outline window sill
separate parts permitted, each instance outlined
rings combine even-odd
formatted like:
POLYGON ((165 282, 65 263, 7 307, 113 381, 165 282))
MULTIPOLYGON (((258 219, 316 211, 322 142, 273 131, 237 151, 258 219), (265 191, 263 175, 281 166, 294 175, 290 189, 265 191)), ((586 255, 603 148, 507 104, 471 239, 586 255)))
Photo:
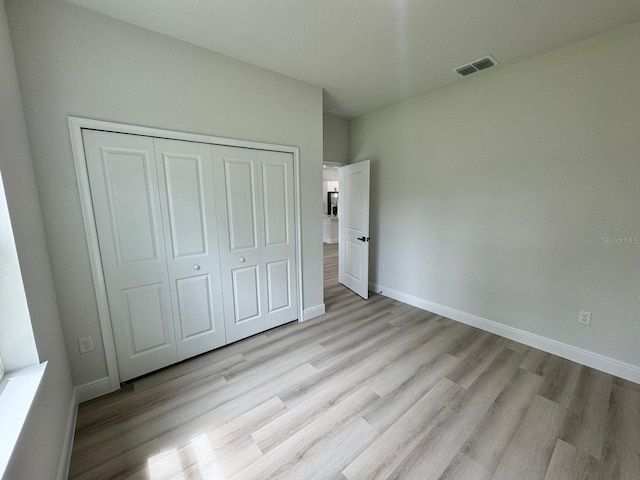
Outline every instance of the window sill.
POLYGON ((6 374, 0 383, 0 418, 2 425, 2 433, 0 437, 0 478, 2 478, 26 420, 29 411, 39 387, 46 368, 47 362, 6 374))

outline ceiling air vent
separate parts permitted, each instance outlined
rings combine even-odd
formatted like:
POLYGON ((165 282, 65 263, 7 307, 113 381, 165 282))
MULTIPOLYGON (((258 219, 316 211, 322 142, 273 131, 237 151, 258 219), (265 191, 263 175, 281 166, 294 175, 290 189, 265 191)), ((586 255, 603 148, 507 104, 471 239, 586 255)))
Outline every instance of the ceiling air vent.
POLYGON ((489 55, 489 56, 479 59, 469 64, 461 66, 453 70, 457 73, 462 76, 466 76, 481 70, 497 65, 499 63, 493 57, 489 55))
POLYGON ((360 108, 352 105, 345 104, 341 104, 334 107, 329 110, 329 113, 334 115, 340 117, 347 119, 353 118, 359 116, 361 112, 360 108))

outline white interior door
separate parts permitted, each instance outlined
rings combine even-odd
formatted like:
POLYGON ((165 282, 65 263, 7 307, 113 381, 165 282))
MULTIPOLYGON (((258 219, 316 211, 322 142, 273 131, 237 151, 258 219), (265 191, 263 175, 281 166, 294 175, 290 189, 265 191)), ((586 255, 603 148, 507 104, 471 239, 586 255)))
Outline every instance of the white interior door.
POLYGON ((183 360, 226 344, 225 334, 218 248, 218 241, 211 146, 207 144, 161 139, 154 140, 158 171, 167 259, 178 360, 183 360))
POLYGON ((340 199, 338 204, 339 214, 339 282, 343 284, 365 299, 368 299, 369 220, 369 196, 370 174, 370 161, 367 160, 339 168, 340 199))
POLYGON ((122 381, 127 380, 176 362, 177 357, 171 313, 171 304, 153 138, 149 137, 83 130, 83 138, 98 237, 120 376, 122 381))
POLYGON ((220 240, 220 255, 227 341, 232 342, 296 319, 297 315, 297 301, 293 188, 293 160, 291 154, 232 147, 212 146, 216 174, 215 182, 220 240))

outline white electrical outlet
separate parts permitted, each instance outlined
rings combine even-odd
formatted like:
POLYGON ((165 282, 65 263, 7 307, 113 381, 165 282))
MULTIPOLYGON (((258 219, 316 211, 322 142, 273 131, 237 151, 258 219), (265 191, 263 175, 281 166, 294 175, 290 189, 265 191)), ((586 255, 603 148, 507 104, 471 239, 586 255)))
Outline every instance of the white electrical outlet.
POLYGON ((91 336, 87 336, 89 337, 83 337, 78 340, 79 344, 79 349, 81 354, 93 351, 93 340, 91 336))
POLYGON ((578 322, 582 324, 589 325, 591 324, 591 312, 580 311, 579 313, 578 322))

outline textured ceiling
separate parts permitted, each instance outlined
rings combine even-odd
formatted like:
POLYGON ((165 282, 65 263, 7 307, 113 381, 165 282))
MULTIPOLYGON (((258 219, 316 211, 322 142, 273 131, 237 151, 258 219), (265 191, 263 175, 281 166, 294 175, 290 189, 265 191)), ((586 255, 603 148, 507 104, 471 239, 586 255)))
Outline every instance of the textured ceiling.
POLYGON ((325 110, 344 103, 354 105, 366 112, 463 80, 451 71, 455 67, 492 54, 503 66, 640 19, 640 0, 108 0, 66 0, 72 3, 107 15, 325 88, 325 110))

